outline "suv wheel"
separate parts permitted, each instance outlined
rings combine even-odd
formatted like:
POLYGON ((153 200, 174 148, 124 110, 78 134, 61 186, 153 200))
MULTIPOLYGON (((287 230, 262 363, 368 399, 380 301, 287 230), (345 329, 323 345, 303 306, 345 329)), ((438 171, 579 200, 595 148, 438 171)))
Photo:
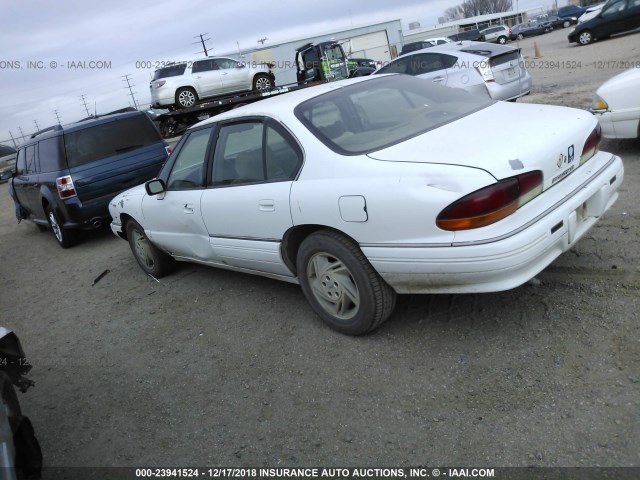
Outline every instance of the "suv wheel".
POLYGON ((501 44, 506 44, 507 42, 507 37, 505 36, 500 36, 498 39, 498 43, 501 44))
POLYGON ((253 84, 253 90, 262 92, 267 91, 272 89, 274 85, 272 79, 266 74, 258 74, 254 77, 253 84))
POLYGON ((62 248, 68 248, 74 245, 76 241, 76 232, 64 228, 59 218, 51 206, 46 206, 47 219, 57 241, 62 248))
POLYGON ((176 93, 176 105, 181 108, 188 108, 194 106, 198 99, 196 92, 191 88, 179 88, 176 93))
POLYGON ((135 220, 129 220, 126 225, 127 238, 134 257, 144 272, 154 277, 160 278, 170 272, 173 267, 175 262, 173 258, 153 245, 144 232, 144 230, 135 220))
POLYGON ((587 45, 592 42, 593 38, 592 33, 588 30, 584 30, 586 31, 581 32, 578 37, 578 41, 580 45, 587 45))

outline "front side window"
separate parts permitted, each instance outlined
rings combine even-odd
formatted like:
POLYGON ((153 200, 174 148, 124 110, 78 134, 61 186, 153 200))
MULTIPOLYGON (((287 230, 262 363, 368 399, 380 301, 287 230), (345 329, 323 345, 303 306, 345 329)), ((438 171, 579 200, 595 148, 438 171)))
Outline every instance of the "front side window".
POLYGON ((626 0, 617 0, 607 5, 606 9, 601 12, 604 17, 613 15, 626 9, 626 0))
POLYGON ((194 62, 192 68, 192 73, 196 73, 201 72, 214 70, 218 69, 218 67, 214 60, 208 59, 206 60, 202 60, 194 62))
POLYGON ((193 131, 184 142, 173 165, 172 169, 167 182, 167 190, 178 190, 204 188, 204 173, 206 169, 207 161, 207 155, 212 127, 193 131))
POLYGON ((230 59, 223 58, 219 58, 219 59, 212 60, 216 63, 216 68, 223 69, 229 69, 238 68, 240 65, 240 63, 234 60, 230 59))

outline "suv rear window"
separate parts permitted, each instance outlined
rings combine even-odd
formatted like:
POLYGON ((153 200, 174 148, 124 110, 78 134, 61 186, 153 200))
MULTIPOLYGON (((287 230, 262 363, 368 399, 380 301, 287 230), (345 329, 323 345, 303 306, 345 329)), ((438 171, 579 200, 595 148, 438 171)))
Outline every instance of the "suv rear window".
POLYGON ((161 141, 159 134, 146 115, 137 115, 126 118, 99 124, 83 129, 74 131, 64 135, 68 166, 74 167, 156 143, 161 141))
POLYGON ((161 68, 155 71, 152 80, 182 75, 185 71, 187 64, 176 64, 178 65, 173 65, 161 68))

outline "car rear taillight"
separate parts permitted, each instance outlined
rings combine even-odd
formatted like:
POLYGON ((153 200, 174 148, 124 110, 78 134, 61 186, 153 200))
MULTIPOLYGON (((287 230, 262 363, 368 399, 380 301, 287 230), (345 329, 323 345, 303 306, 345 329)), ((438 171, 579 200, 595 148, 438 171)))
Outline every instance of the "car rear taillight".
POLYGON ((485 83, 494 82, 495 80, 492 69, 491 70, 490 62, 488 58, 486 58, 478 63, 476 67, 477 70, 480 74, 482 78, 485 83))
POLYGON ((580 161, 580 166, 594 156, 597 152, 599 148, 601 140, 601 127, 599 123, 591 133, 587 139, 584 145, 580 161))
POLYGON ((73 182, 72 177, 69 175, 62 177, 58 177, 56 180, 56 186, 59 193, 60 198, 64 199, 76 196, 77 194, 73 182))
POLYGON ((170 155, 172 152, 172 148, 169 146, 165 146, 165 148, 167 155, 170 155))
POLYGON ((437 226, 443 230, 454 231, 478 228, 492 224, 510 215, 523 205, 530 201, 542 192, 542 183, 543 177, 541 171, 533 171, 505 179, 470 194, 458 200, 443 210, 438 216, 436 222, 437 226))
POLYGON ((161 80, 154 82, 154 85, 156 89, 157 89, 163 86, 166 82, 165 80, 161 80))

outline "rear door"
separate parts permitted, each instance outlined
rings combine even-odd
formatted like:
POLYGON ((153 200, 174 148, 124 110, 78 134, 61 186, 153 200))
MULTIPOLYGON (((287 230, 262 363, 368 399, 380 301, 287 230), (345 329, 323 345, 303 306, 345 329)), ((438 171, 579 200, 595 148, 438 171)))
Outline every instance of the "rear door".
POLYGON ((455 56, 451 62, 451 56, 445 55, 438 53, 419 53, 411 56, 410 73, 421 78, 430 80, 441 85, 447 85, 447 76, 448 78, 447 68, 455 65, 455 56))
POLYGON ((222 84, 222 92, 227 93, 250 90, 251 86, 249 83, 249 69, 238 62, 234 60, 225 58, 218 58, 213 60, 217 66, 220 76, 222 84))
POLYGON ((229 123, 221 125, 215 150, 211 186, 204 192, 202 198, 202 212, 204 221, 210 236, 211 245, 217 256, 225 265, 292 277, 291 272, 284 263, 280 254, 280 246, 285 232, 293 225, 290 207, 290 194, 292 183, 302 163, 302 151, 290 134, 279 124, 261 119, 229 123))
POLYGON ((223 93, 223 86, 221 73, 215 59, 205 59, 203 60, 195 61, 192 66, 192 81, 200 98, 218 95, 223 93))

